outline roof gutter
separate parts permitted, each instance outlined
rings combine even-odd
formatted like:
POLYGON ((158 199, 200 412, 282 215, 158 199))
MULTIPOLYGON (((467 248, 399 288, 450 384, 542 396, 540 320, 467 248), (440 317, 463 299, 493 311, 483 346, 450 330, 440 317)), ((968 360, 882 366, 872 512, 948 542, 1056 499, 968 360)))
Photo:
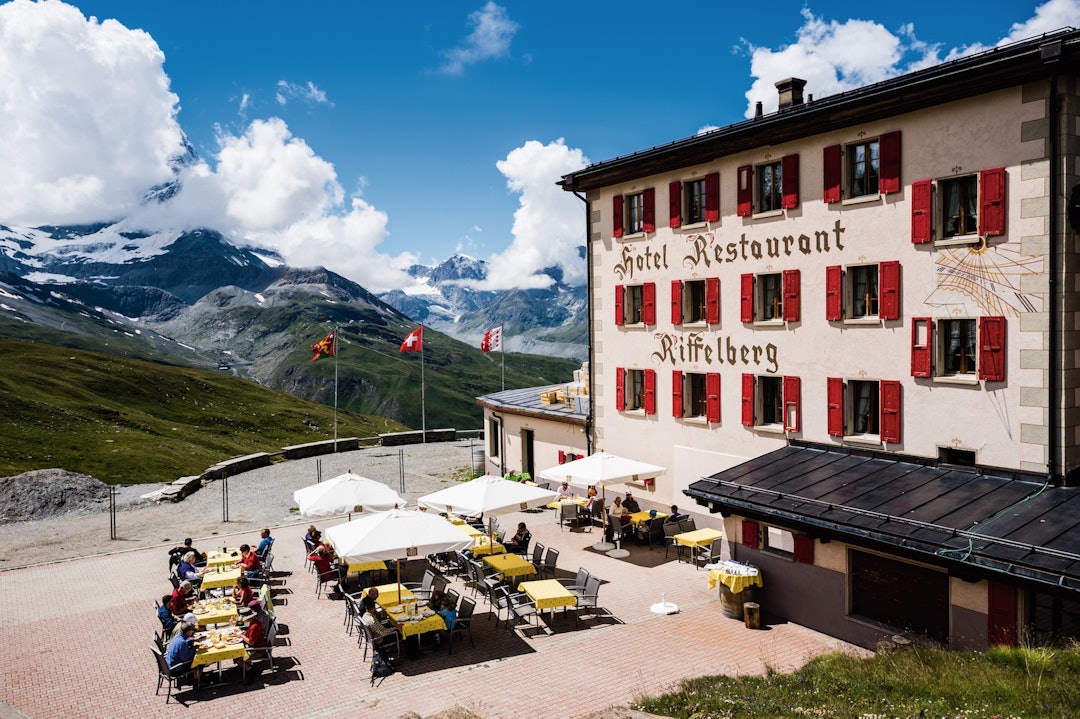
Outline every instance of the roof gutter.
POLYGON ((593 293, 592 280, 593 252, 590 240, 590 226, 591 202, 583 195, 578 192, 576 186, 576 178, 572 177, 565 184, 564 189, 569 191, 584 203, 585 217, 585 232, 587 281, 587 317, 588 377, 590 397, 589 411, 585 419, 586 456, 591 455, 593 451, 593 419, 594 405, 592 392, 595 386, 593 375, 594 368, 593 319, 591 308, 593 293))

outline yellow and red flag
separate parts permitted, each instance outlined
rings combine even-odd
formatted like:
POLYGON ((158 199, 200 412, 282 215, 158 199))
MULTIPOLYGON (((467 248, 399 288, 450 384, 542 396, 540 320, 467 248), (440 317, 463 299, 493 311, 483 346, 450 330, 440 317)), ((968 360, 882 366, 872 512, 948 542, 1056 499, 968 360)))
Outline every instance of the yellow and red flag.
POLYGON ((323 356, 336 356, 336 330, 330 333, 320 341, 313 345, 313 363, 323 356))
POLYGON ((417 351, 422 351, 422 335, 423 325, 413 330, 404 340, 400 347, 400 352, 417 351))

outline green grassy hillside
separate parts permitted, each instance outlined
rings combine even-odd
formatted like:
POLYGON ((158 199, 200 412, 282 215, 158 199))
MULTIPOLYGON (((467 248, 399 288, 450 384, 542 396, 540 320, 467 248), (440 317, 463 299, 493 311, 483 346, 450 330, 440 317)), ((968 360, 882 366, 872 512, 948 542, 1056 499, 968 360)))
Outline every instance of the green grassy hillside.
MULTIPOLYGON (((333 408, 223 374, 17 340, 0 340, 0 476, 53 467, 82 472, 109 483, 162 482, 197 473, 225 458, 261 451, 276 451, 283 446, 333 438, 333 408)), ((389 420, 338 411, 338 437, 366 436, 405 428, 389 420)))

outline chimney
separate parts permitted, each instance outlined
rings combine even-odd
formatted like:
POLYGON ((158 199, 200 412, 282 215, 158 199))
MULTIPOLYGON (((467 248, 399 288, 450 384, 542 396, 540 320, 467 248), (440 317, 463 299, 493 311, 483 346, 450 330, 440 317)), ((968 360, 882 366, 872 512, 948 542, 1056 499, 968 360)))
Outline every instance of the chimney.
POLYGON ((763 115, 763 102, 757 100, 755 110, 754 119, 762 119, 763 115))
POLYGON ((792 107, 802 106, 803 102, 803 90, 807 81, 797 78, 789 78, 775 83, 779 96, 779 110, 783 111, 792 107))

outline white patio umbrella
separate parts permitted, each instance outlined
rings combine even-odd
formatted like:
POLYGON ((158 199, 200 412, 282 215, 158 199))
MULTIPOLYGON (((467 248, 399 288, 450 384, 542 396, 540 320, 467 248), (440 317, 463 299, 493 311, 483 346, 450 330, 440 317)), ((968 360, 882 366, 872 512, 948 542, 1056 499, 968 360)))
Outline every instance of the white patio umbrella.
MULTIPOLYGON (((665 472, 666 468, 622 457, 606 452, 598 452, 586 457, 549 468, 540 472, 539 476, 548 480, 601 487, 602 501, 606 504, 606 485, 654 478, 665 472)), ((614 546, 602 541, 593 547, 603 552, 602 546, 610 550, 614 546)), ((606 511, 602 516, 603 526, 606 532, 606 511)))
POLYGON ((295 491, 293 497, 300 509, 300 514, 306 517, 323 517, 354 513, 389 510, 397 506, 404 506, 405 502, 397 493, 383 483, 354 474, 350 472, 295 491))
POLYGON ((555 492, 532 485, 512 481, 492 475, 485 475, 470 481, 448 487, 418 499, 418 505, 442 512, 476 515, 485 514, 489 521, 489 537, 492 537, 491 517, 503 514, 544 506, 558 497, 555 492))
MULTIPOLYGON (((365 515, 346 523, 329 527, 324 533, 340 559, 349 564, 366 562, 422 558, 430 554, 467 549, 473 541, 439 515, 416 510, 392 509, 387 511, 365 515)), ((397 571, 400 584, 400 564, 397 571)))

